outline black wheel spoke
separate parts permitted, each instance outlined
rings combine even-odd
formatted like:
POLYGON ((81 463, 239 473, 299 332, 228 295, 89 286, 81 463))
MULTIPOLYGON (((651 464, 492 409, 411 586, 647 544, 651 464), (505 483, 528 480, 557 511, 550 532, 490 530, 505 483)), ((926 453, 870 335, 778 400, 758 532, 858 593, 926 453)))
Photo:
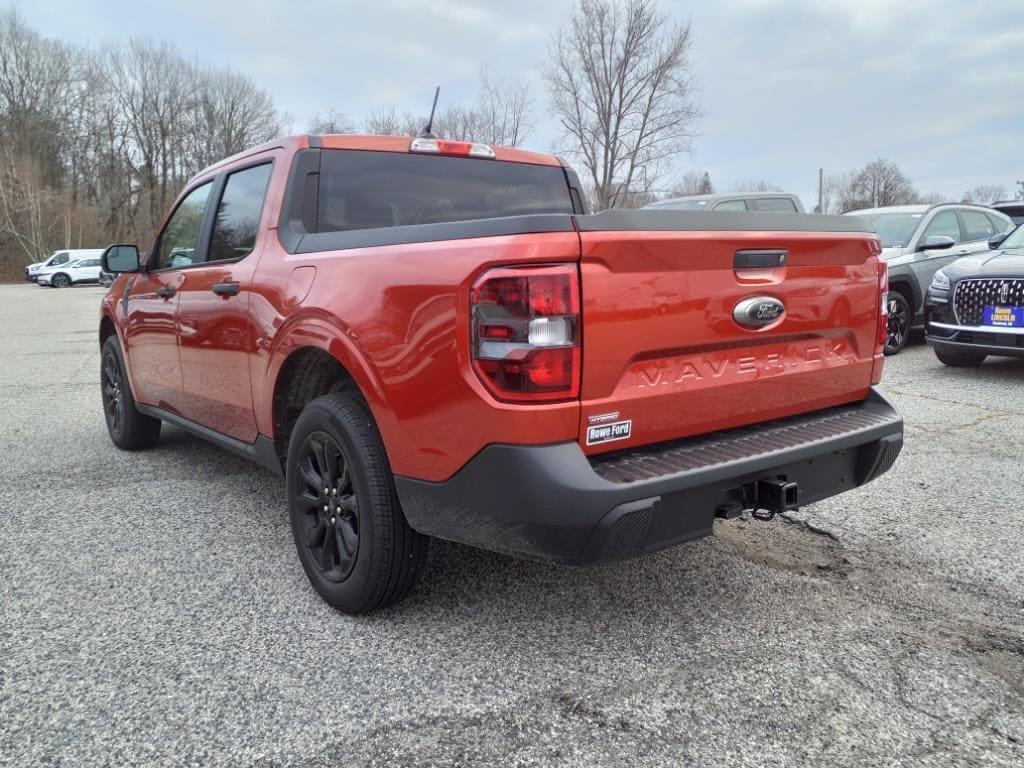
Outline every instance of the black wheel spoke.
POLYGON ((349 556, 355 553, 358 542, 358 535, 356 529, 355 518, 340 518, 337 523, 337 530, 343 546, 342 551, 349 556))
POLYGON ((323 530, 327 531, 323 541, 321 552, 321 566, 325 572, 333 570, 337 563, 338 555, 338 544, 337 537, 334 530, 325 525, 323 530))
POLYGON ((311 528, 307 536, 307 545, 311 547, 317 547, 322 543, 327 526, 325 521, 321 520, 312 528, 311 528))
POLYGON ((351 514, 355 514, 357 509, 355 494, 352 494, 339 498, 338 505, 344 511, 351 514))
POLYGON ((316 489, 316 493, 319 494, 325 486, 323 484, 323 480, 319 472, 314 468, 311 457, 307 457, 299 466, 300 473, 305 483, 311 488, 316 489))
POLYGON ((303 510, 307 512, 312 509, 321 507, 323 500, 320 496, 313 494, 307 491, 297 497, 298 502, 303 510))

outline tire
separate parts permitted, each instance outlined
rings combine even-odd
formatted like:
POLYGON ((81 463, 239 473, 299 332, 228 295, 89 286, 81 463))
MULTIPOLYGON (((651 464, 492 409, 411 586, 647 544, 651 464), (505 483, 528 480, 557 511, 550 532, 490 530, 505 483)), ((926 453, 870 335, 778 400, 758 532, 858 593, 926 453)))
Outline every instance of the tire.
POLYGON ((399 503, 386 453, 368 407, 356 393, 342 392, 321 396, 305 406, 291 433, 286 468, 290 523, 299 557, 310 582, 323 599, 339 611, 352 615, 368 613, 400 601, 412 590, 427 553, 427 538, 409 527, 399 503))
POLYGON ((62 273, 56 273, 51 279, 50 283, 51 287, 58 288, 67 287, 71 285, 71 281, 69 277, 62 273))
POLYGON ((890 291, 887 302, 888 318, 888 325, 886 342, 884 348, 884 354, 888 356, 898 354, 906 345, 909 338, 912 322, 912 312, 908 303, 902 294, 895 291, 890 291))
POLYGON ((987 356, 986 354, 975 352, 956 350, 944 349, 934 348, 935 354, 939 361, 948 366, 953 367, 978 367, 983 363, 987 356))
POLYGON ((138 410, 129 385, 121 349, 116 335, 112 335, 104 341, 101 350, 101 393, 105 419, 112 442, 120 449, 130 451, 152 448, 159 440, 162 422, 158 419, 145 415, 138 410))

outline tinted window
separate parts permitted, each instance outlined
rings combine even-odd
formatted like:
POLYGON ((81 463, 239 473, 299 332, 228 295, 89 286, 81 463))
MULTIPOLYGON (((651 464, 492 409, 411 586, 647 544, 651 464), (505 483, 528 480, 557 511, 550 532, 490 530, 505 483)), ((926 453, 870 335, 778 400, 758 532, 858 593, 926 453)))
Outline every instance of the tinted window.
POLYGON ((323 150, 321 160, 318 217, 318 232, 364 229, 546 213, 573 213, 567 180, 561 168, 481 159, 367 151, 323 150))
POLYGON ((879 236, 883 247, 905 247, 921 222, 922 213, 880 213, 876 214, 863 215, 871 224, 879 236))
POLYGON ((187 266, 195 263, 202 224, 212 184, 208 182, 190 192, 175 211, 161 235, 157 256, 156 269, 187 266))
POLYGON ((53 265, 58 265, 67 263, 70 259, 70 255, 66 252, 56 254, 51 260, 50 263, 53 265))
POLYGON ((76 268, 88 267, 95 267, 100 265, 100 259, 86 259, 77 263, 76 268))
POLYGON ((961 242, 961 233, 956 214, 951 210, 946 210, 935 215, 925 231, 919 243, 932 236, 943 236, 952 238, 956 244, 961 242))
POLYGON ((272 168, 269 163, 232 173, 228 176, 218 209, 210 244, 208 261, 216 261, 242 258, 251 252, 255 244, 263 203, 272 168))
POLYGON ((979 211, 965 211, 960 212, 961 219, 964 230, 964 239, 968 242, 987 239, 994 233, 992 224, 984 213, 979 211))
POLYGON ((755 198, 753 202, 757 210, 783 212, 796 212, 797 208, 792 200, 788 198, 755 198))
POLYGON ((701 210, 706 206, 707 200, 679 200, 653 206, 649 206, 652 208, 679 210, 701 210))
POLYGON ((744 211, 748 210, 744 200, 733 200, 729 201, 726 201, 719 203, 713 207, 713 211, 744 211))
POLYGON ((1015 225, 1012 221, 993 214, 986 214, 992 222, 995 233, 1002 233, 1007 232, 1013 229, 1015 225))

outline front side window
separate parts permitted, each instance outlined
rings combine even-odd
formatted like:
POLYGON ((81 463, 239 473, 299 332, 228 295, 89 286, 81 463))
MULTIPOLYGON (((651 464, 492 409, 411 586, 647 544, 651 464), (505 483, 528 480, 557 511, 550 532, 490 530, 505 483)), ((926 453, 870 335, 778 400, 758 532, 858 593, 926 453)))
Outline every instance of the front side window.
POLYGON ((678 210, 702 210, 707 204, 707 200, 676 200, 663 204, 655 205, 650 208, 678 210))
POLYGON ((567 178, 561 167, 446 156, 351 150, 323 150, 320 167, 317 232, 330 232, 461 221, 534 214, 571 214, 573 210, 567 178))
POLYGON ((960 229, 956 215, 954 211, 948 210, 937 213, 927 227, 920 242, 924 242, 928 237, 935 236, 943 236, 952 238, 955 244, 961 242, 961 234, 960 229))
POLYGON ((65 264, 69 261, 70 257, 67 252, 62 252, 53 256, 51 260, 50 259, 50 264, 55 266, 65 264))
POLYGON ((981 240, 986 240, 994 234, 993 227, 987 216, 982 211, 971 211, 965 210, 960 212, 961 219, 963 224, 965 241, 969 242, 981 240))
POLYGON ((75 268, 95 267, 100 265, 100 259, 86 259, 86 260, 79 261, 75 268))
POLYGON ((156 269, 174 268, 188 266, 197 262, 200 235, 212 184, 208 182, 191 191, 174 212, 161 236, 157 254, 156 269))
POLYGON ((869 221, 879 237, 884 248, 897 247, 905 247, 918 227, 923 214, 919 213, 876 213, 874 214, 861 214, 861 216, 869 221))
POLYGON ((272 168, 271 164, 267 163, 230 174, 227 179, 217 211, 210 244, 208 260, 213 261, 240 259, 249 254, 255 245, 262 208, 272 168))
POLYGON ((744 200, 732 200, 719 203, 713 207, 713 211, 744 211, 748 210, 744 200))

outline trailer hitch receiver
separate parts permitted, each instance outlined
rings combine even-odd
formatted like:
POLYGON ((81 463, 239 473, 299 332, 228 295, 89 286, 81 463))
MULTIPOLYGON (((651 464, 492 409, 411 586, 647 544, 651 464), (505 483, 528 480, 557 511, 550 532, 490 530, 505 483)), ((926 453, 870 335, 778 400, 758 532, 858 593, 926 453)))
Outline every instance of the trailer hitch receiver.
POLYGON ((794 511, 799 508, 799 488, 797 483, 787 481, 783 479, 757 481, 756 492, 757 504, 752 513, 754 517, 763 520, 770 520, 777 514, 783 512, 794 511))

